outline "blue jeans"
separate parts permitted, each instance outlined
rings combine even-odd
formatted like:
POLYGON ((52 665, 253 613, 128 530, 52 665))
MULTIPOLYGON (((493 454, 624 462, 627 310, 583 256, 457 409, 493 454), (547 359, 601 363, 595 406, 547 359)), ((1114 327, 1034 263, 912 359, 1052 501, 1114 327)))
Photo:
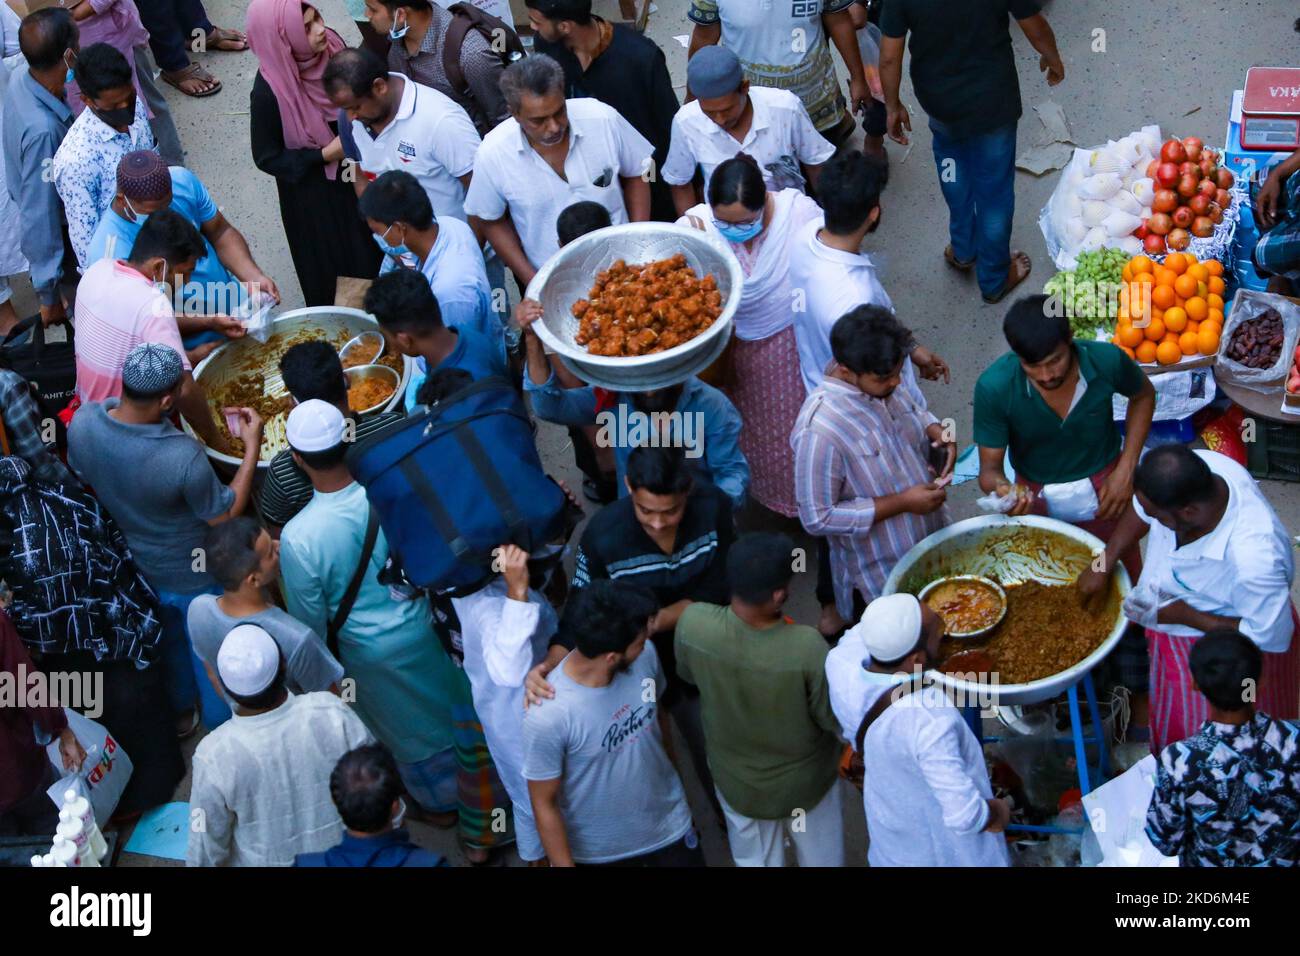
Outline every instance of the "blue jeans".
POLYGON ((994 296, 1003 291, 1010 262, 1010 242, 1014 210, 1014 189, 1016 126, 1012 124, 990 133, 963 139, 952 139, 942 124, 931 118, 929 123, 933 136, 932 144, 942 192, 950 213, 950 239, 954 257, 961 262, 975 261, 978 283, 983 296, 994 296))
POLYGON ((228 705, 209 680, 205 666, 193 651, 187 628, 188 607, 194 598, 203 593, 221 593, 214 589, 185 593, 157 591, 162 605, 160 615, 163 627, 161 657, 164 668, 166 688, 173 710, 180 715, 197 704, 203 724, 208 730, 214 729, 232 716, 228 705))

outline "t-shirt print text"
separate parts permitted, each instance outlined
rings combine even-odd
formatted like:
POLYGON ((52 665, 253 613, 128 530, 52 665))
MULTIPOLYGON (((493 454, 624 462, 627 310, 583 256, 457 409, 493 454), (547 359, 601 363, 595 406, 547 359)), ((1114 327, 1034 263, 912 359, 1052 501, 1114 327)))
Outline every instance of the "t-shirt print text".
POLYGON ((797 18, 810 17, 817 16, 820 11, 820 6, 821 0, 792 0, 791 16, 797 18))
POLYGON ((613 714, 611 725, 603 736, 602 745, 606 752, 611 753, 636 734, 653 719, 655 712, 655 705, 633 707, 626 704, 613 714))
POLYGON ((414 161, 416 154, 416 149, 414 144, 403 141, 398 142, 397 151, 401 159, 405 164, 414 161))

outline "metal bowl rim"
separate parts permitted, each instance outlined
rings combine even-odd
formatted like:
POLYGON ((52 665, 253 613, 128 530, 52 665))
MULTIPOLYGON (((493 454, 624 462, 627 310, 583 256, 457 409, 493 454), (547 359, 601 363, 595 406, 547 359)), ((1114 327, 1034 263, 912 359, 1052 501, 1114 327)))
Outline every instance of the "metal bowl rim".
POLYGON ((743 270, 731 249, 698 230, 674 224, 651 222, 639 222, 606 227, 587 234, 565 246, 538 271, 525 291, 525 297, 541 302, 543 288, 552 275, 573 256, 590 246, 603 245, 616 235, 651 235, 676 234, 694 243, 702 244, 718 254, 727 268, 731 290, 723 305, 723 310, 710 327, 691 339, 667 350, 640 356, 598 356, 561 340, 546 324, 544 318, 534 322, 532 328, 547 347, 565 357, 595 365, 627 370, 658 363, 677 357, 683 357, 703 347, 706 341, 730 329, 732 320, 740 302, 744 279, 743 270))
MULTIPOLYGON (((956 679, 936 669, 926 671, 937 683, 967 696, 984 694, 1006 703, 1025 703, 1057 697, 1086 676, 1117 643, 1129 623, 1121 616, 1111 632, 1090 654, 1069 668, 1029 683, 987 685, 956 679)), ((1003 515, 981 515, 955 522, 925 538, 902 556, 891 571, 881 591, 881 595, 896 593, 905 568, 909 571, 919 558, 918 549, 935 538, 927 549, 972 531, 991 530, 1003 527, 1033 527, 1058 532, 1096 551, 1104 550, 1104 543, 1094 535, 1076 526, 1060 520, 1033 515, 1014 517, 1003 515)), ((1117 563, 1111 573, 1119 596, 1123 598, 1131 588, 1131 580, 1123 563, 1117 563)))
POLYGON ((937 585, 959 581, 976 581, 995 590, 1001 601, 1001 608, 995 620, 984 627, 973 631, 955 633, 946 631, 946 636, 958 641, 968 641, 985 635, 1000 624, 1007 613, 1008 603, 1005 591, 999 583, 982 575, 966 574, 959 574, 936 579, 925 586, 916 596, 918 601, 924 603, 926 597, 937 585))

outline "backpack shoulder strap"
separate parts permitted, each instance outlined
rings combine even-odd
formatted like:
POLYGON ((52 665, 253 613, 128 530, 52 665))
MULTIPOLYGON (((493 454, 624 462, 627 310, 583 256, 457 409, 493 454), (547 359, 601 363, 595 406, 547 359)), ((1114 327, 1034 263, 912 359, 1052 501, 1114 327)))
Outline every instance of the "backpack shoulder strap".
POLYGON ((461 54, 465 38, 470 30, 475 28, 475 22, 470 15, 465 14, 460 4, 454 4, 449 10, 452 14, 452 20, 443 41, 443 64, 444 72, 452 89, 463 95, 469 89, 461 64, 461 54))
POLYGON ((855 735, 855 749, 858 754, 862 754, 866 733, 870 728, 891 705, 920 688, 921 682, 915 677, 886 691, 878 697, 867 711, 855 735))
POLYGON ((372 507, 368 507, 367 528, 359 561, 340 603, 328 625, 326 639, 327 647, 334 656, 338 658, 338 636, 354 605, 376 544, 379 527, 379 519, 377 511, 372 507))

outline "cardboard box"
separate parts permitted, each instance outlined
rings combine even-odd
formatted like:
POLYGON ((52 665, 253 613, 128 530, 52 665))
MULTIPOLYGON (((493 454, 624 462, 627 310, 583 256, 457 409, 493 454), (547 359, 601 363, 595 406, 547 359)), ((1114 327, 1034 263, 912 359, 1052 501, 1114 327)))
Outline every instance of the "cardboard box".
MULTIPOLYGON (((1291 151, 1270 152, 1241 149, 1240 138, 1243 90, 1236 90, 1232 98, 1222 161, 1239 183, 1262 183, 1272 169, 1291 155, 1291 151)), ((1265 291, 1267 280, 1257 274, 1252 261, 1253 250, 1260 237, 1249 201, 1242 206, 1233 245, 1234 257, 1233 278, 1239 287, 1259 291, 1265 291)))

